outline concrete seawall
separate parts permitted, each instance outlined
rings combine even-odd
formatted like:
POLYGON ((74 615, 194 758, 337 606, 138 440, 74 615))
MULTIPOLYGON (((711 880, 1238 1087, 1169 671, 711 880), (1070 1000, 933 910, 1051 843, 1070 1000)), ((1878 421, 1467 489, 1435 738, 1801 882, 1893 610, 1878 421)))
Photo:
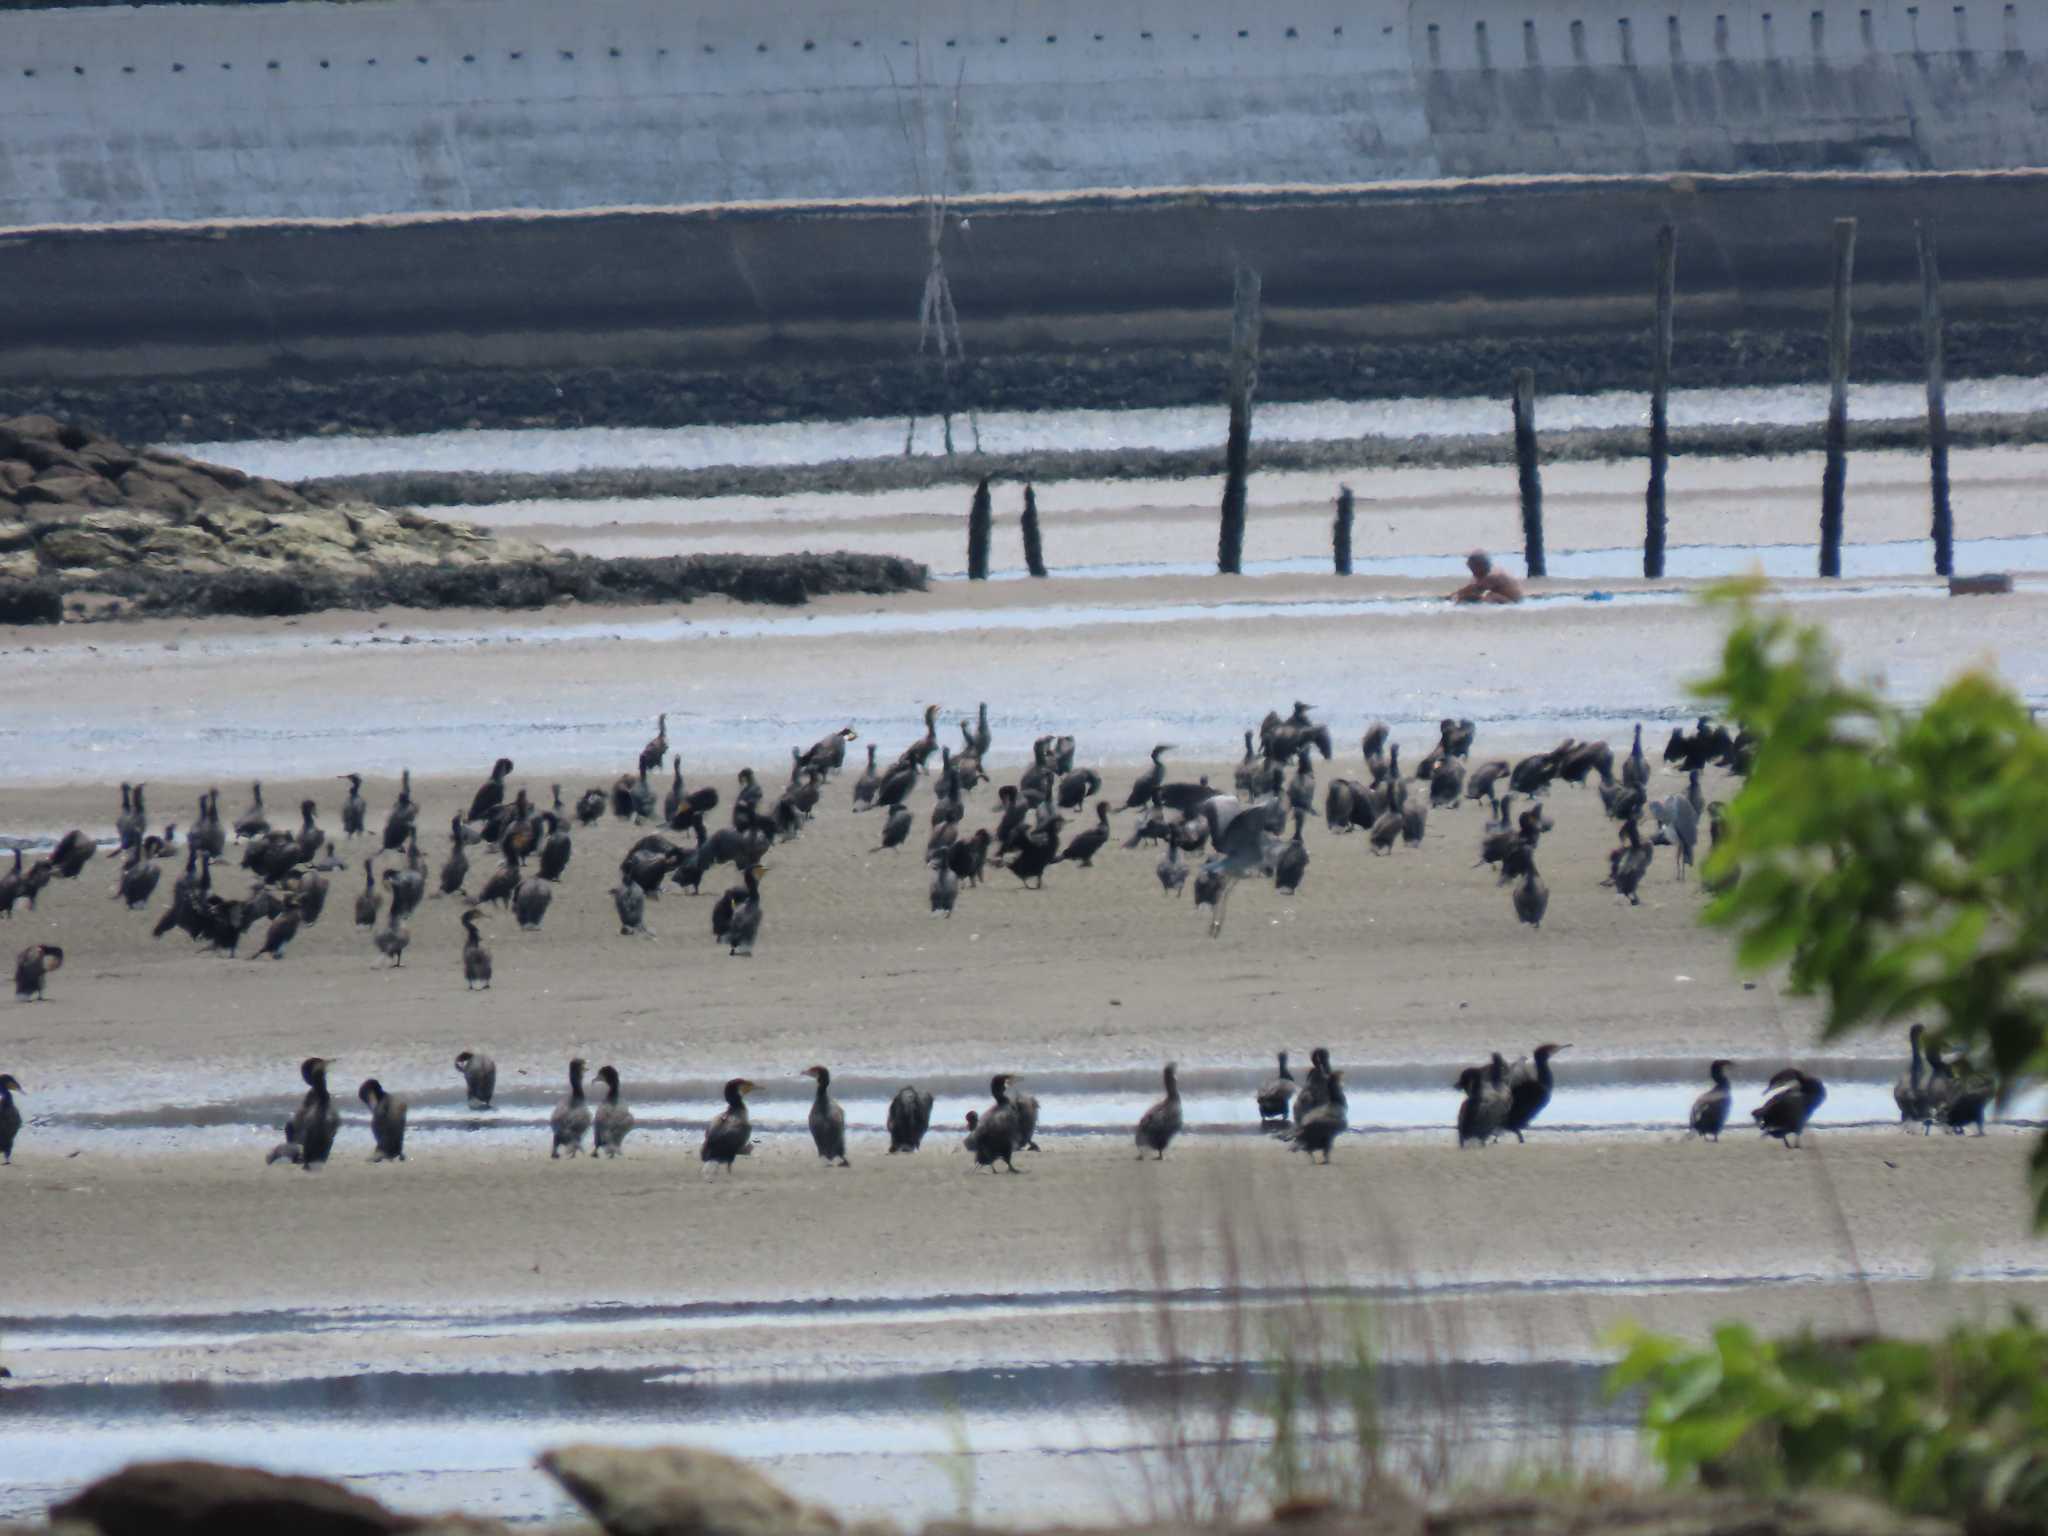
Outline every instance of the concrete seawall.
MULTIPOLYGON (((1833 215, 1860 217, 1857 306, 1862 319, 1912 314, 1918 296, 1913 221, 1928 218, 1941 230, 1952 316, 2010 316, 2048 298, 2048 171, 1973 174, 1617 178, 963 200, 945 226, 944 246, 971 352, 1215 342, 1237 259, 1260 266, 1274 335, 1325 340, 1640 332, 1646 323, 1653 230, 1668 219, 1679 227, 1681 323, 1688 328, 1784 329, 1818 336, 1833 215)), ((0 379, 59 380, 330 368, 700 366, 713 359, 911 356, 925 259, 925 213, 912 202, 294 223, 140 226, 0 232, 0 379)))
POLYGON ((1993 169, 2047 163, 2048 6, 1983 0, 1920 6, 1885 0, 1645 6, 1622 0, 1304 0, 1250 6, 1241 0, 1037 0, 1025 7, 952 0, 878 0, 784 8, 715 0, 394 0, 384 3, 11 10, 0 19, 0 226, 163 219, 268 218, 964 194, 1610 172, 1993 169))

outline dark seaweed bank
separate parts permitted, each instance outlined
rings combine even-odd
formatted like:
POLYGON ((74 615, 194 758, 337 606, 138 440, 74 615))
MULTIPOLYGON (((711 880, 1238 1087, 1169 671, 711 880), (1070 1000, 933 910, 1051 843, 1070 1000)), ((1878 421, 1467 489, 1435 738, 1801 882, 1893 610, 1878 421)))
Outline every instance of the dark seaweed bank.
MULTIPOLYGON (((39 413, 84 421, 117 438, 148 442, 419 432, 455 429, 719 425, 935 414, 943 403, 935 376, 908 345, 886 357, 776 356, 714 368, 430 369, 396 372, 324 370, 283 364, 267 372, 174 379, 111 379, 56 385, 0 384, 0 416, 39 413)), ((1488 336, 1329 344, 1272 323, 1261 346, 1260 401, 1504 395, 1515 367, 1533 367, 1543 393, 1645 390, 1649 372, 1649 338, 1613 334, 1488 336)), ((973 355, 955 372, 953 408, 968 410, 1116 409, 1220 402, 1228 367, 1228 312, 1219 315, 1216 345, 1049 349, 973 355)), ((1675 358, 1675 386, 1697 388, 1819 382, 1826 376, 1819 318, 1812 330, 1681 333, 1675 358)), ((1954 321, 1946 331, 1949 378, 2048 374, 2048 316, 2017 316, 1993 321, 1954 321)), ((1858 325, 1853 376, 1857 382, 1916 381, 1923 367, 1918 326, 1858 325)))
POLYGON ((809 552, 776 556, 716 555, 604 559, 572 555, 486 563, 382 565, 363 575, 313 569, 196 573, 136 568, 99 572, 78 583, 52 577, 23 582, 0 582, 0 624, 51 623, 67 617, 207 616, 286 617, 333 609, 366 610, 377 608, 531 610, 559 604, 633 605, 687 603, 706 596, 777 605, 801 605, 814 597, 838 593, 888 594, 924 590, 930 574, 923 564, 892 556, 809 552))

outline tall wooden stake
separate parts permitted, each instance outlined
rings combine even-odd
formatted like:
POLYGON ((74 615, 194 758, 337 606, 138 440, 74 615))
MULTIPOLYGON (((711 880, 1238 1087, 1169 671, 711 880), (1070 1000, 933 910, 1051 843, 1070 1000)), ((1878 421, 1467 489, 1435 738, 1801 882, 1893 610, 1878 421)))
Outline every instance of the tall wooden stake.
POLYGON ((989 481, 985 476, 979 482, 971 504, 968 532, 968 575, 970 580, 987 580, 988 573, 992 527, 992 508, 989 481))
POLYGON ((1846 475, 1846 448, 1848 405, 1847 381, 1851 342, 1851 315, 1850 300, 1857 221, 1853 218, 1839 218, 1833 224, 1832 304, 1828 338, 1830 397, 1825 437, 1825 462, 1822 495, 1819 562, 1819 575, 1825 578, 1839 577, 1846 475))
POLYGON ((1341 485, 1336 503, 1333 530, 1333 553, 1335 574, 1349 577, 1352 573, 1352 539, 1354 515, 1354 495, 1349 485, 1341 485))
POLYGON ((1024 556, 1029 576, 1043 579, 1048 573, 1044 562, 1040 524, 1033 487, 1027 484, 1024 495, 1024 504, 1020 523, 1024 556))
POLYGON ((1222 504, 1218 551, 1218 571, 1223 574, 1241 574, 1245 528, 1249 448, 1261 321, 1261 278, 1256 270, 1240 264, 1235 275, 1229 396, 1230 414, 1226 454, 1226 482, 1222 504))
POLYGON ((1675 293, 1675 227, 1667 223, 1658 230, 1655 271, 1656 281, 1655 328, 1650 427, 1650 474, 1646 495, 1646 522, 1643 571, 1647 578, 1662 578, 1665 568, 1666 532, 1666 478, 1669 452, 1668 395, 1673 339, 1673 312, 1675 293))
POLYGON ((1535 426, 1535 386, 1533 370, 1524 368, 1515 370, 1513 378, 1513 404, 1514 438, 1524 536, 1524 553, 1528 576, 1540 579, 1547 574, 1543 540, 1542 495, 1535 426))
POLYGON ((1935 571, 1944 578, 1953 575, 1953 537, 1945 396, 1943 319, 1935 232, 1929 223, 1922 221, 1916 225, 1922 286, 1923 346, 1925 357, 1928 436, 1935 571))

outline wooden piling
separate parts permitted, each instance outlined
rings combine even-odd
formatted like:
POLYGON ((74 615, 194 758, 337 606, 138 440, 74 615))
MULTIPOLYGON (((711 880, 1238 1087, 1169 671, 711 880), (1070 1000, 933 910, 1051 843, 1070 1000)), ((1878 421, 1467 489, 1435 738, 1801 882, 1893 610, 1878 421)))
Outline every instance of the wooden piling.
POLYGON ((1020 523, 1024 556, 1029 576, 1043 579, 1048 573, 1044 561, 1040 525, 1033 487, 1027 484, 1024 493, 1024 504, 1020 523))
POLYGON ((1524 554, 1528 576, 1540 579, 1547 574, 1543 541, 1542 496, 1535 426, 1535 386, 1533 370, 1524 368, 1515 370, 1513 378, 1513 405, 1514 439, 1524 536, 1524 554))
POLYGON ((1218 551, 1218 571, 1223 574, 1241 574, 1245 528, 1249 450, 1261 320, 1261 278, 1256 270, 1240 264, 1235 275, 1229 391, 1230 416, 1226 452, 1226 482, 1222 504, 1218 551))
POLYGON ((1818 574, 1825 578, 1839 577, 1846 475, 1846 446, 1848 403, 1847 379, 1851 345, 1851 316, 1850 299, 1857 220, 1842 217, 1833 223, 1832 304, 1828 336, 1830 383, 1829 410, 1826 427, 1818 574))
POLYGON ((1666 534, 1666 479, 1669 451, 1668 394, 1673 342, 1673 313, 1675 294, 1675 226, 1667 224, 1659 228, 1656 245, 1655 270, 1656 292, 1650 427, 1650 472, 1646 496, 1646 519, 1643 571, 1646 578, 1662 578, 1665 568, 1666 534))
POLYGON ((1349 485, 1341 485, 1336 502, 1333 530, 1333 553, 1335 574, 1348 577, 1352 574, 1352 538, 1354 515, 1354 495, 1349 485))
POLYGON ((968 532, 968 575, 970 580, 987 580, 988 573, 992 527, 992 508, 989 481, 985 476, 979 482, 971 504, 968 532))
POLYGON ((1945 402, 1944 344, 1940 286, 1935 232, 1927 221, 1919 221, 1916 226, 1922 287, 1922 321, 1926 376, 1927 417, 1935 572, 1945 577, 1953 575, 1953 535, 1950 493, 1948 429, 1945 402))

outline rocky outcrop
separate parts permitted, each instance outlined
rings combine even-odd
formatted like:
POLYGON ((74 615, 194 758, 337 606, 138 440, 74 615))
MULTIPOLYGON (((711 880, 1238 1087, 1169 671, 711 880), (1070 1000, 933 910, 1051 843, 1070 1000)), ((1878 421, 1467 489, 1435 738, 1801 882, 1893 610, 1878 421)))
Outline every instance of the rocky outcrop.
POLYGON ((205 576, 233 571, 363 576, 386 566, 465 565, 544 556, 538 546, 500 539, 467 524, 441 521, 348 499, 306 495, 279 482, 152 448, 136 449, 48 415, 0 419, 0 581, 54 579, 67 589, 87 588, 110 573, 138 572, 205 576))

